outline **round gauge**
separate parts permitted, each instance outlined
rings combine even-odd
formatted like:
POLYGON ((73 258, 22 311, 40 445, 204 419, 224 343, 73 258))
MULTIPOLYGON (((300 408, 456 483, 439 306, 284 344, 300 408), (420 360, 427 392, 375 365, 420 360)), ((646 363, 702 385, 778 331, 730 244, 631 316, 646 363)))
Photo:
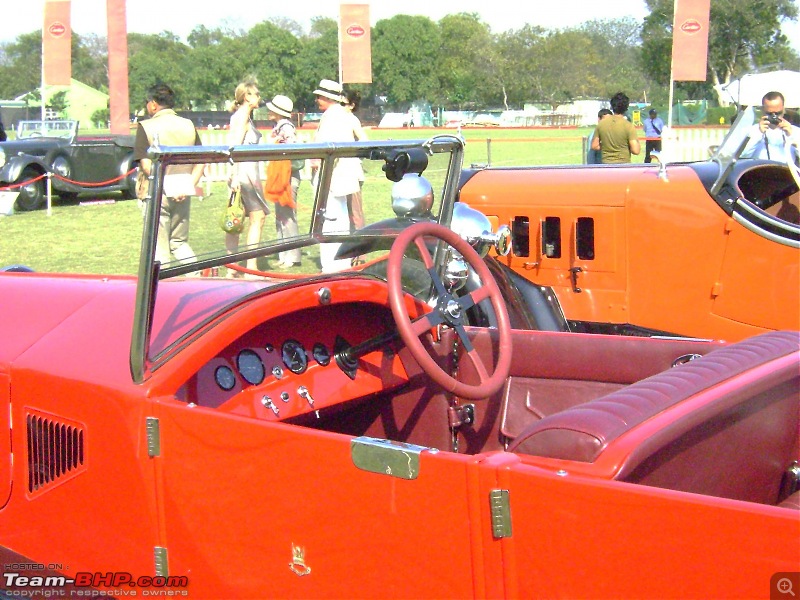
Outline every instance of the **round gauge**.
POLYGON ((225 365, 217 367, 215 371, 215 380, 219 387, 226 391, 230 391, 236 385, 236 378, 233 371, 230 367, 225 365))
POLYGON ((252 385, 258 385, 263 382, 265 375, 265 367, 259 356, 253 350, 245 349, 240 352, 237 357, 237 367, 241 375, 246 381, 252 385))
POLYGON ((327 347, 323 344, 318 342, 313 346, 312 353, 313 357, 319 365, 325 366, 329 364, 331 359, 331 354, 327 347))
POLYGON ((296 374, 301 374, 306 370, 308 361, 305 350, 300 342, 293 340, 288 340, 283 343, 282 350, 282 356, 285 366, 291 371, 296 374))

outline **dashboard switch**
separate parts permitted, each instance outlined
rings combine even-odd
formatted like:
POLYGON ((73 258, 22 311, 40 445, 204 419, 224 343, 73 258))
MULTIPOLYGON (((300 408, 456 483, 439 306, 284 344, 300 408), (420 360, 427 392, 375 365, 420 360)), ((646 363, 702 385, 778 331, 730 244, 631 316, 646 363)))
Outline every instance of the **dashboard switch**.
POLYGON ((266 395, 262 397, 261 402, 264 407, 271 410, 275 416, 279 416, 279 409, 273 402, 269 396, 266 395))

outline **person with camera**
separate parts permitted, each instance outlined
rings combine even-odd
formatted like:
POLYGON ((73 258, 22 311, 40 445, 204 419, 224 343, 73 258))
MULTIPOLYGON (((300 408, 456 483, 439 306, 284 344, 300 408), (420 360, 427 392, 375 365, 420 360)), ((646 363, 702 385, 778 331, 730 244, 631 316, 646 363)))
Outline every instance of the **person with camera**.
POLYGON ((787 145, 799 142, 795 139, 793 128, 789 120, 785 119, 784 97, 780 92, 772 91, 764 95, 762 99, 762 116, 751 132, 748 144, 742 154, 742 158, 754 158, 772 160, 786 163, 788 159, 787 150, 787 145))

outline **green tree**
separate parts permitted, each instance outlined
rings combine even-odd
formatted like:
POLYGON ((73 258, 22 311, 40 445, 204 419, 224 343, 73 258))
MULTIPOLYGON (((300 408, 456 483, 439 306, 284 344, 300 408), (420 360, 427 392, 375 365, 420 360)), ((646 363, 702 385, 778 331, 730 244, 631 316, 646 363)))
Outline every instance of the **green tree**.
POLYGON ((14 98, 41 86, 41 30, 19 35, 14 42, 9 43, 4 46, 4 53, 2 70, 3 75, 0 79, 0 96, 7 98, 14 98))
POLYGON ((538 70, 540 62, 540 51, 546 30, 538 26, 525 25, 518 30, 510 30, 499 35, 495 42, 499 66, 498 70, 504 92, 507 97, 507 102, 512 105, 521 106, 529 102, 542 101, 540 77, 538 70))
MULTIPOLYGON (((792 51, 785 36, 780 32, 780 23, 785 20, 796 20, 798 16, 798 6, 791 0, 711 0, 709 32, 708 67, 707 82, 699 84, 676 83, 676 97, 681 97, 680 91, 711 97, 716 94, 721 104, 725 104, 717 86, 728 83, 733 79, 753 70, 771 64, 776 60, 797 65, 797 54, 792 51)), ((645 0, 650 13, 645 19, 643 27, 642 63, 644 68, 653 79, 664 85, 669 85, 672 45, 672 36, 674 0, 645 0)))
POLYGON ((387 96, 390 104, 405 105, 417 100, 442 97, 437 65, 441 43, 440 28, 427 17, 404 15, 397 15, 389 19, 378 21, 372 32, 372 47, 374 83, 373 88, 376 92, 387 96))
POLYGON ((155 35, 148 35, 132 33, 128 34, 129 95, 132 112, 142 111, 147 89, 158 81, 169 85, 176 93, 177 109, 185 109, 190 107, 191 94, 186 74, 188 62, 189 47, 181 42, 178 37, 168 31, 155 35))
POLYGON ((650 79, 641 67, 640 55, 641 49, 641 23, 630 17, 586 21, 576 29, 589 37, 592 44, 592 53, 587 58, 586 65, 578 68, 586 73, 587 80, 592 82, 593 94, 587 90, 587 95, 598 95, 603 98, 608 98, 622 89, 633 99, 651 99, 655 96, 666 100, 665 88, 650 79))
POLYGON ((440 103, 445 101, 460 108, 498 104, 503 99, 498 90, 499 79, 493 67, 496 63, 494 43, 489 26, 482 22, 478 14, 472 13, 461 13, 443 17, 439 22, 441 40, 437 70, 440 86, 436 97, 428 98, 433 102, 440 103), (446 90, 446 95, 441 93, 446 90))
POLYGON ((338 56, 338 23, 333 19, 321 17, 312 18, 309 35, 302 39, 302 45, 296 61, 295 86, 297 93, 294 99, 297 110, 316 113, 318 109, 313 91, 322 79, 338 80, 339 61, 338 56))

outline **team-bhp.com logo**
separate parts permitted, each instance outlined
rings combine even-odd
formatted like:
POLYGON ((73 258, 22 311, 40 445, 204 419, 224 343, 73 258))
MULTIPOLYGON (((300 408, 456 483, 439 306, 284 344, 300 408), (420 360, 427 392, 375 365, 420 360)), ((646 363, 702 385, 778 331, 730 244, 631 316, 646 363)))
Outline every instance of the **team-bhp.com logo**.
POLYGON ((7 595, 14 597, 29 597, 34 589, 38 591, 37 595, 42 596, 45 590, 57 591, 61 588, 70 588, 69 593, 51 594, 62 596, 70 595, 79 596, 101 595, 110 596, 188 596, 188 576, 134 576, 127 572, 78 572, 72 577, 49 575, 26 575, 16 572, 5 572, 2 576, 7 595))

